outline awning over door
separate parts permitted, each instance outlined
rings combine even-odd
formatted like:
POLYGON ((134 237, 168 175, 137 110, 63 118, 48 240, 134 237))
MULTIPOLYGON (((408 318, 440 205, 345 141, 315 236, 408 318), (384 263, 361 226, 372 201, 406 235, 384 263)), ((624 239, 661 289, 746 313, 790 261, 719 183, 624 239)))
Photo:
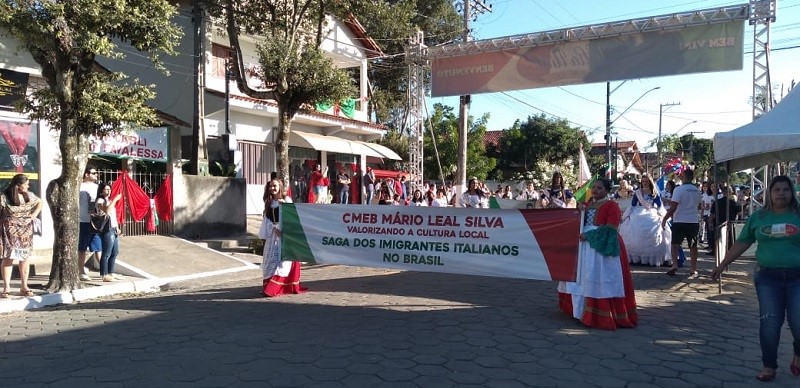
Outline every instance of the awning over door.
POLYGON ((395 160, 403 160, 399 155, 389 148, 382 145, 376 143, 360 142, 361 143, 377 152, 382 155, 381 157, 390 159, 395 160))
POLYGON ((402 158, 389 148, 378 144, 344 139, 337 137, 299 131, 291 131, 289 145, 298 147, 309 148, 319 151, 323 151, 357 155, 363 155, 396 160, 401 160, 402 158))
POLYGON ((291 131, 289 141, 289 145, 298 147, 309 148, 319 151, 327 151, 331 152, 353 154, 350 141, 336 137, 298 131, 291 131))

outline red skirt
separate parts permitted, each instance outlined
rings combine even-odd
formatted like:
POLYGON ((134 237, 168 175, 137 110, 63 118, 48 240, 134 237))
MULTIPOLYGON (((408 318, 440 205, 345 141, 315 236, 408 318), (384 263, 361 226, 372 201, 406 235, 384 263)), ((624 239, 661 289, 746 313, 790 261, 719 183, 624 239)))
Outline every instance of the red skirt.
MULTIPOLYGON (((609 330, 615 330, 619 328, 631 328, 636 326, 638 322, 638 317, 633 284, 629 266, 627 254, 624 244, 620 240, 620 257, 623 279, 624 297, 618 298, 605 298, 601 299, 585 297, 585 304, 580 321, 586 326, 609 330)), ((559 309, 571 316, 573 316, 572 295, 559 292, 558 297, 559 309)))
POLYGON ((300 262, 292 261, 291 268, 287 276, 274 275, 268 279, 263 279, 262 290, 262 295, 269 297, 274 297, 285 294, 298 294, 308 290, 300 286, 300 279, 301 267, 300 262))

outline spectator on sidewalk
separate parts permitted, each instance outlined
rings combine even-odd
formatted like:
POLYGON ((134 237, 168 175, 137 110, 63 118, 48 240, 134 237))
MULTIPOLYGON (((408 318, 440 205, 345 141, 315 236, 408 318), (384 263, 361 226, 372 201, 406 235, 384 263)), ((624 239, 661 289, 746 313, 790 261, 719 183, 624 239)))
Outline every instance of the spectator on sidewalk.
MULTIPOLYGON (((715 254, 717 239, 721 237, 719 231, 722 224, 726 222, 735 220, 736 216, 741 209, 738 203, 731 198, 732 189, 726 186, 722 190, 719 198, 714 201, 711 205, 708 221, 710 225, 711 230, 709 234, 709 254, 715 254)), ((727 248, 730 249, 734 241, 735 231, 732 224, 727 226, 727 248)))
POLYGON ((97 185, 98 174, 95 168, 88 166, 84 172, 82 181, 80 185, 79 204, 79 215, 80 223, 78 248, 80 280, 85 281, 90 281, 91 279, 86 268, 87 250, 93 254, 99 263, 101 248, 102 247, 100 238, 97 234, 92 232, 90 226, 90 211, 95 208, 96 195, 98 190, 98 183, 97 185))
POLYGON ((758 300, 760 322, 759 335, 763 368, 756 378, 761 381, 772 381, 776 374, 779 343, 784 320, 787 320, 793 337, 793 357, 788 369, 795 376, 800 376, 800 299, 797 294, 800 287, 800 217, 800 206, 794 193, 791 181, 788 176, 783 175, 774 177, 769 185, 764 208, 757 211, 749 217, 733 247, 727 252, 723 261, 712 271, 711 278, 717 281, 723 270, 742 255, 754 243, 758 243, 755 255, 757 264, 753 278, 758 300))
POLYGON ((349 176, 344 170, 340 170, 337 176, 337 181, 339 185, 339 204, 349 204, 349 196, 351 181, 349 176))
POLYGON ((24 174, 15 174, 0 198, 0 228, 2 228, 2 267, 3 289, 0 298, 8 298, 10 291, 10 280, 14 261, 18 261, 21 282, 20 295, 25 296, 33 296, 33 292, 28 288, 28 272, 29 266, 27 261, 32 252, 34 221, 38 216, 42 208, 42 201, 29 191, 29 178, 24 174))
POLYGON ((102 244, 102 253, 100 261, 100 274, 103 282, 109 282, 120 279, 115 272, 115 262, 119 252, 119 230, 116 210, 115 205, 122 199, 122 194, 118 193, 113 199, 110 198, 111 194, 111 185, 105 184, 99 184, 96 199, 96 208, 109 216, 109 227, 107 231, 100 236, 102 244))
POLYGON ((376 192, 376 183, 377 183, 375 174, 371 167, 366 167, 366 172, 363 178, 363 183, 366 193, 366 198, 365 205, 371 205, 375 196, 376 192))

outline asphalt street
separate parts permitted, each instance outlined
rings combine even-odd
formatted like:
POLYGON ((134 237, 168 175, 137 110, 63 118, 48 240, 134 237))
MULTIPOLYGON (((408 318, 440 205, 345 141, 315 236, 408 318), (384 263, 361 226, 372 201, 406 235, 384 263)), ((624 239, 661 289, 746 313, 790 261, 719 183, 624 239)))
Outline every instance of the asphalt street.
MULTIPOLYGON (((675 277, 664 276, 664 268, 633 267, 640 318, 639 327, 612 332, 586 328, 557 310, 556 285, 551 282, 409 272, 339 266, 304 267, 302 280, 310 292, 270 299, 259 296, 260 270, 171 284, 155 294, 126 294, 73 304, 0 315, 3 333, 0 345, 0 372, 3 387, 58 386, 145 386, 398 387, 511 387, 534 386, 571 387, 749 387, 760 384, 754 377, 761 367, 757 333, 756 300, 748 274, 753 263, 734 263, 724 282, 722 295, 708 278, 689 279, 684 269, 675 277)), ((771 387, 800 387, 800 379, 790 375, 791 334, 784 332, 779 358, 782 367, 771 387)), ((703 258, 700 269, 711 269, 710 258, 703 258)))

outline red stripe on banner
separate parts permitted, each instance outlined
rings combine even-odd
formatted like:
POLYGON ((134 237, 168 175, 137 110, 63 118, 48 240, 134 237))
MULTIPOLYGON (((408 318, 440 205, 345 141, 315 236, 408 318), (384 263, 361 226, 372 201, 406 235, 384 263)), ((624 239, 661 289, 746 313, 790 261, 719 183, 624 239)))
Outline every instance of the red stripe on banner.
POLYGON ((536 239, 542 252, 552 279, 562 281, 576 281, 580 228, 580 211, 573 209, 525 209, 520 211, 536 239))

